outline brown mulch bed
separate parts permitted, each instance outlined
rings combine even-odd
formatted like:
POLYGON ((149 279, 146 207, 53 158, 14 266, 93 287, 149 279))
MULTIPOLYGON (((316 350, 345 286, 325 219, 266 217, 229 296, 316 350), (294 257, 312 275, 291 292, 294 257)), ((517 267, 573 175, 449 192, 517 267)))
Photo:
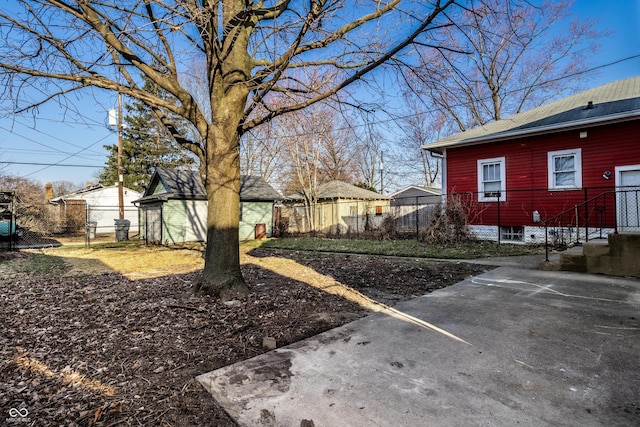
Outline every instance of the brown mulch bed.
MULTIPOLYGON (((7 421, 26 422, 18 425, 111 426, 129 425, 160 426, 235 426, 233 422, 214 400, 194 379, 198 375, 264 353, 263 338, 274 337, 279 348, 370 314, 370 310, 355 302, 322 291, 295 278, 297 273, 287 264, 288 277, 275 273, 265 264, 279 258, 297 261, 303 276, 307 267, 381 303, 390 305, 458 282, 488 268, 464 263, 439 263, 421 260, 308 253, 258 249, 251 254, 255 262, 243 264, 243 272, 252 292, 237 304, 224 304, 212 298, 196 297, 190 293, 190 286, 199 276, 195 273, 132 281, 118 274, 70 275, 62 271, 45 275, 0 272, 0 425, 7 421)), ((12 261, 0 258, 0 263, 12 261)))

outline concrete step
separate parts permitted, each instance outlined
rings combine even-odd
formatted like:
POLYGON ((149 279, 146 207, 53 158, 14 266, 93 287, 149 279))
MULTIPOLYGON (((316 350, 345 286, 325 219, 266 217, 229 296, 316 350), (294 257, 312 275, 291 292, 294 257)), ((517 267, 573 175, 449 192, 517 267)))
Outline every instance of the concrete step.
POLYGON ((560 265, 560 261, 543 261, 538 264, 538 269, 544 271, 561 271, 560 265))
POLYGON ((608 240, 602 239, 592 240, 583 244, 583 254, 588 257, 596 257, 603 256, 609 254, 610 246, 608 240))
POLYGON ((583 272, 587 272, 587 263, 586 258, 584 254, 582 246, 575 246, 566 250, 560 254, 560 270, 566 271, 583 272))
POLYGON ((610 275, 628 277, 640 277, 640 264, 638 261, 640 258, 640 233, 620 233, 618 234, 610 234, 608 237, 607 253, 604 253, 604 245, 600 246, 594 241, 589 253, 595 254, 587 256, 587 269, 589 273, 593 273, 610 275))
POLYGON ((590 240, 582 245, 570 248, 559 254, 559 262, 544 262, 539 265, 540 269, 548 271, 562 271, 585 272, 595 274, 607 274, 605 275, 640 277, 640 264, 638 260, 640 256, 640 233, 622 233, 609 235, 607 240, 602 239, 590 240))

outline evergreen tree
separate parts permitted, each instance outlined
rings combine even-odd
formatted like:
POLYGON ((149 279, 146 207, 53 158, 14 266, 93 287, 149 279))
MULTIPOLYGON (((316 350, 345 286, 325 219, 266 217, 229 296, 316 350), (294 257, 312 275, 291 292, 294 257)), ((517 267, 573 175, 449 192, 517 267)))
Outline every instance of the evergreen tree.
MULTIPOLYGON (((171 168, 182 167, 191 168, 194 162, 194 157, 177 145, 156 118, 150 108, 140 101, 125 105, 124 124, 122 137, 123 145, 122 155, 123 181, 124 186, 135 191, 143 191, 150 179, 156 167, 171 168)), ((98 175, 99 182, 106 185, 112 185, 118 183, 118 144, 104 146, 109 153, 104 169, 98 175)), ((144 88, 157 94, 159 90, 148 81, 144 88)))

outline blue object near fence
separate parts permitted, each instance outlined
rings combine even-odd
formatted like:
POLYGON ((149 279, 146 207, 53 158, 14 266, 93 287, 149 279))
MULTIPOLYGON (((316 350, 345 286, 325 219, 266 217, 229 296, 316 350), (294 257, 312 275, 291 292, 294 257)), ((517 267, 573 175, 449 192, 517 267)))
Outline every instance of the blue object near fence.
POLYGON ((8 237, 8 236, 17 234, 16 233, 16 224, 17 223, 6 220, 4 221, 0 221, 0 236, 8 237), (11 229, 11 234, 10 231, 10 227, 11 229))

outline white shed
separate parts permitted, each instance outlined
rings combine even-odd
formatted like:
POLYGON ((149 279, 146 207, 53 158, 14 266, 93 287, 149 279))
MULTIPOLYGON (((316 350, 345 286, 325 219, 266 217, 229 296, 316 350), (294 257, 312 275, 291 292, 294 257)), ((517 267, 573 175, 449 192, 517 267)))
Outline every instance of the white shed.
MULTIPOLYGON (((85 211, 88 221, 97 223, 97 233, 110 233, 115 231, 115 219, 119 219, 118 185, 106 186, 99 184, 93 186, 84 188, 49 200, 50 203, 60 207, 60 218, 68 214, 67 208, 73 206, 76 212, 80 209, 85 211)), ((124 187, 123 191, 124 207, 124 218, 130 221, 130 232, 135 233, 139 231, 138 211, 137 207, 133 205, 133 201, 139 199, 142 195, 141 193, 124 187)))

